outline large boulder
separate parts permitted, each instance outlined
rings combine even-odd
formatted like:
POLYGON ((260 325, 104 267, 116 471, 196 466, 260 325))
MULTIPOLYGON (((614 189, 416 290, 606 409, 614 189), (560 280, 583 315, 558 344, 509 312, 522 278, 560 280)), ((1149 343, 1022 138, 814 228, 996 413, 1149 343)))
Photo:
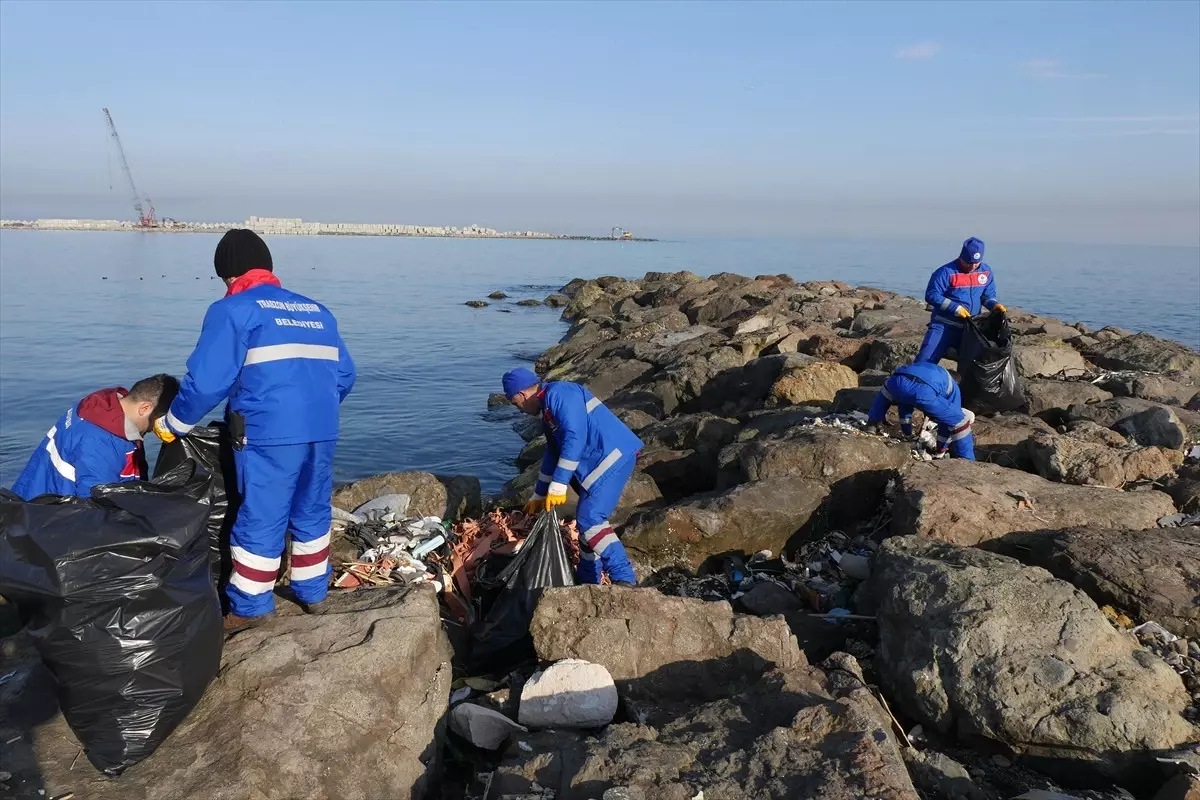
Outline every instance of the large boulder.
POLYGON ((653 568, 676 565, 696 570, 710 557, 727 552, 755 552, 766 549, 779 554, 792 536, 807 524, 831 491, 826 483, 805 479, 778 478, 741 485, 723 492, 700 495, 676 504, 635 514, 624 527, 621 537, 632 558, 643 566, 653 568))
POLYGON ((1088 366, 1078 352, 1065 346, 1061 347, 1031 347, 1018 345, 1014 349, 1014 360, 1020 375, 1026 377, 1042 377, 1049 378, 1057 376, 1070 377, 1080 377, 1088 371, 1088 366))
POLYGON ((424 516, 436 516, 450 520, 477 517, 483 512, 479 479, 472 476, 441 476, 423 472, 399 472, 382 474, 357 481, 336 491, 332 499, 332 505, 347 511, 352 511, 364 503, 382 495, 397 493, 410 495, 409 514, 424 516))
POLYGON ((1028 452, 1036 472, 1048 480, 1080 485, 1120 488, 1126 483, 1144 479, 1156 480, 1171 474, 1174 468, 1182 463, 1183 456, 1180 452, 1157 447, 1141 448, 1127 446, 1116 448, 1077 436, 1041 432, 1034 435, 1028 442, 1028 452))
POLYGON ((1135 373, 1115 373, 1108 376, 1100 383, 1101 387, 1116 396, 1133 397, 1173 406, 1186 406, 1200 391, 1194 380, 1184 375, 1177 375, 1181 380, 1159 375, 1146 375, 1135 373))
POLYGON ((1128 370, 1144 372, 1164 373, 1173 371, 1185 374, 1194 379, 1200 379, 1200 354, 1180 343, 1159 339, 1144 332, 1109 341, 1103 341, 1086 351, 1087 358, 1098 366, 1112 370, 1128 370))
POLYGON ((728 603, 666 596, 656 590, 587 585, 546 590, 539 599, 530 629, 538 657, 543 660, 579 659, 606 667, 623 696, 665 702, 673 700, 698 701, 722 697, 731 681, 757 678, 775 667, 791 670, 807 663, 783 618, 765 619, 735 614, 728 603))
POLYGON ((821 361, 789 368, 780 375, 770 389, 767 401, 767 405, 824 405, 832 402, 839 390, 858 386, 857 374, 850 368, 840 364, 821 361))
POLYGON ((972 427, 974 438, 976 458, 981 461, 997 464, 1001 466, 1028 471, 1034 471, 1034 464, 1030 457, 1029 444, 1031 437, 1036 433, 1050 434, 1054 430, 1041 419, 1021 414, 1010 413, 976 417, 972 427))
POLYGON ((902 711, 944 735, 997 740, 1047 768, 1055 766, 1078 781, 1090 772, 1136 786, 1155 773, 1154 752, 1174 748, 1192 740, 1199 732, 1180 716, 1190 700, 1177 673, 1138 644, 1134 638, 1116 630, 1088 597, 1041 569, 1026 567, 1013 559, 975 549, 905 537, 886 540, 876 560, 871 582, 879 604, 877 618, 881 638, 875 666, 902 711))
POLYGON ((1133 439, 1144 446, 1160 446, 1179 449, 1189 439, 1189 430, 1180 417, 1193 412, 1177 410, 1149 401, 1134 398, 1120 397, 1093 404, 1074 404, 1067 409, 1067 420, 1090 420, 1104 427, 1109 427, 1133 439))
POLYGON ((824 361, 836 362, 857 371, 865 367, 870 355, 873 338, 867 337, 841 335, 835 331, 827 329, 807 329, 799 333, 795 349, 799 352, 816 357, 824 361))
POLYGON ((871 344, 867 360, 863 366, 864 369, 878 370, 890 373, 900 366, 913 363, 918 353, 923 340, 922 336, 912 335, 887 339, 876 339, 871 344))
POLYGON ((679 394, 681 408, 686 411, 710 411, 726 416, 733 416, 744 412, 762 408, 777 380, 785 373, 810 364, 821 363, 812 357, 796 353, 760 357, 741 366, 715 371, 710 356, 697 357, 703 367, 704 381, 690 381, 689 388, 695 387, 688 395, 679 394))
POLYGON ((1067 408, 1073 405, 1094 403, 1110 399, 1112 394, 1089 382, 1081 381, 1064 381, 1048 379, 1024 379, 1022 384, 1027 403, 1027 409, 1031 415, 1050 418, 1056 425, 1061 421, 1067 408))
POLYGON ((692 324, 698 324, 719 326, 721 322, 739 312, 751 309, 751 305, 737 292, 730 291, 695 299, 683 304, 682 310, 688 317, 692 324))
POLYGON ((757 481, 790 477, 832 483, 864 473, 875 472, 884 473, 906 467, 910 461, 910 449, 907 444, 893 439, 845 432, 821 426, 796 427, 781 436, 760 436, 740 445, 738 455, 743 481, 757 481))
POLYGON ((225 641, 220 674, 209 686, 197 707, 155 754, 114 781, 75 766, 81 748, 60 715, 28 732, 48 797, 62 797, 69 791, 92 800, 204 797, 214 800, 321 798, 424 798, 436 774, 452 676, 450 647, 440 621, 437 597, 431 589, 423 587, 409 591, 383 590, 331 595, 327 612, 309 616, 291 608, 225 641))
POLYGON ((1043 568, 1089 595, 1098 605, 1110 605, 1140 620, 1153 620, 1177 635, 1195 639, 1200 637, 1200 527, 1130 531, 1087 528, 1013 534, 985 543, 984 548, 1011 556, 1026 564, 1043 568))
POLYGON ((900 475, 891 528, 893 535, 915 534, 927 538, 963 545, 973 545, 1017 531, 1026 531, 1087 525, 1106 528, 1145 529, 1155 527, 1157 519, 1175 512, 1170 496, 1157 491, 1122 492, 1115 490, 1053 483, 1038 476, 989 464, 951 458, 928 463, 917 463, 900 475), (1024 497, 1034 500, 1030 508, 1024 497))

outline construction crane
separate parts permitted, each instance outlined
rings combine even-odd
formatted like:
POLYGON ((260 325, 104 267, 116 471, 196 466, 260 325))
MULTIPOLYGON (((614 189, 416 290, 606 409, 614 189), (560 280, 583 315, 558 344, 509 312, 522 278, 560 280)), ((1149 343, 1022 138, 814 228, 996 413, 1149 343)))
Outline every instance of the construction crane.
POLYGON ((103 108, 103 112, 109 133, 115 143, 121 166, 132 196, 133 205, 138 221, 138 225, 143 228, 151 228, 159 226, 154 207, 149 197, 142 198, 137 189, 122 144, 108 108, 103 108), (143 204, 143 198, 145 202, 145 208, 143 204))

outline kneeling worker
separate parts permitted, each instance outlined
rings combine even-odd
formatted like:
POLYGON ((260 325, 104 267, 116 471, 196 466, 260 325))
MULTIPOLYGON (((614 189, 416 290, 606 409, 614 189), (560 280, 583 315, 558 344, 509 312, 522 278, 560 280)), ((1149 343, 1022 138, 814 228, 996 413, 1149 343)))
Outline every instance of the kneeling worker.
POLYGON ((43 494, 89 497, 95 485, 147 479, 148 471, 142 438, 166 411, 179 389, 179 382, 170 375, 160 374, 137 381, 130 390, 119 387, 104 389, 90 394, 65 413, 48 432, 13 486, 13 492, 28 500, 43 494))
POLYGON ((566 502, 568 485, 573 483, 580 497, 576 516, 582 553, 577 576, 582 583, 600 584, 603 571, 616 584, 634 585, 636 579, 624 547, 615 534, 608 518, 615 508, 636 464, 636 457, 643 445, 636 435, 582 385, 566 382, 542 383, 532 371, 520 367, 503 375, 503 386, 506 397, 525 414, 542 416, 547 442, 545 454, 533 497, 526 506, 527 513, 549 510, 566 502))
POLYGON ((953 457, 974 460, 974 446, 972 429, 973 413, 962 408, 959 387, 945 369, 934 363, 917 363, 896 369, 878 394, 869 414, 868 427, 877 430, 891 405, 898 405, 902 431, 905 436, 912 436, 912 412, 914 407, 918 408, 930 419, 938 424, 938 454, 949 452, 953 457))

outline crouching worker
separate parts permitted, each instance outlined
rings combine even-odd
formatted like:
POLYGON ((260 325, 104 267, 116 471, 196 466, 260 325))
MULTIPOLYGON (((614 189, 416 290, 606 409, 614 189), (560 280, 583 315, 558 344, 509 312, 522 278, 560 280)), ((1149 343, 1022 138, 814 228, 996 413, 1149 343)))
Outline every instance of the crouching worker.
POLYGON ((12 491, 26 500, 45 494, 88 497, 95 485, 147 479, 148 472, 142 437, 151 430, 156 420, 164 414, 178 391, 179 381, 170 375, 160 374, 137 381, 130 390, 118 386, 94 392, 66 411, 50 429, 13 486, 12 491))
POLYGON ((636 579, 625 550, 608 520, 635 468, 637 454, 644 445, 634 433, 582 385, 566 382, 542 383, 531 370, 520 368, 503 375, 504 394, 519 410, 530 415, 541 415, 547 440, 545 454, 533 497, 526 505, 527 514, 549 510, 566 502, 568 486, 573 484, 579 496, 577 523, 580 533, 581 558, 578 568, 579 581, 598 585, 604 572, 614 584, 634 585, 636 579))
POLYGON ((896 369, 878 394, 869 414, 868 429, 877 431, 891 405, 898 405, 902 434, 912 436, 912 414, 915 406, 938 425, 938 455, 948 452, 954 457, 974 460, 974 445, 972 429, 973 413, 962 408, 959 387, 945 369, 934 363, 917 363, 896 369))
POLYGON ((308 608, 325 599, 328 589, 334 451, 339 429, 339 406, 355 382, 355 367, 338 331, 337 319, 321 304, 283 288, 274 274, 271 254, 265 242, 249 229, 227 231, 215 250, 214 268, 227 287, 226 295, 208 308, 195 349, 187 362, 188 372, 168 413, 154 425, 154 431, 165 443, 190 432, 220 401, 228 399, 227 417, 234 448, 234 458, 242 503, 230 533, 233 570, 225 592, 230 603, 224 629, 232 631, 273 610, 275 585, 287 532, 291 532, 290 586, 297 599, 308 608))

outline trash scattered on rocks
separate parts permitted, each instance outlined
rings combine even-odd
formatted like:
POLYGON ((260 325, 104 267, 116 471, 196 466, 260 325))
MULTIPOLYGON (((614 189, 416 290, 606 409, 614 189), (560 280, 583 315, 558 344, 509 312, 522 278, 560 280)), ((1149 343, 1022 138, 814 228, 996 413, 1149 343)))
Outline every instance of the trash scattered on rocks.
POLYGON ((1200 514, 1192 514, 1188 515, 1182 514, 1175 514, 1162 517, 1157 520, 1158 527, 1163 528, 1168 528, 1187 527, 1200 525, 1200 514))
POLYGON ((457 705, 450 711, 450 726, 452 731, 466 739, 474 745, 487 750, 496 750, 507 741, 513 733, 528 733, 528 728, 513 721, 500 712, 476 704, 463 702, 457 705))

